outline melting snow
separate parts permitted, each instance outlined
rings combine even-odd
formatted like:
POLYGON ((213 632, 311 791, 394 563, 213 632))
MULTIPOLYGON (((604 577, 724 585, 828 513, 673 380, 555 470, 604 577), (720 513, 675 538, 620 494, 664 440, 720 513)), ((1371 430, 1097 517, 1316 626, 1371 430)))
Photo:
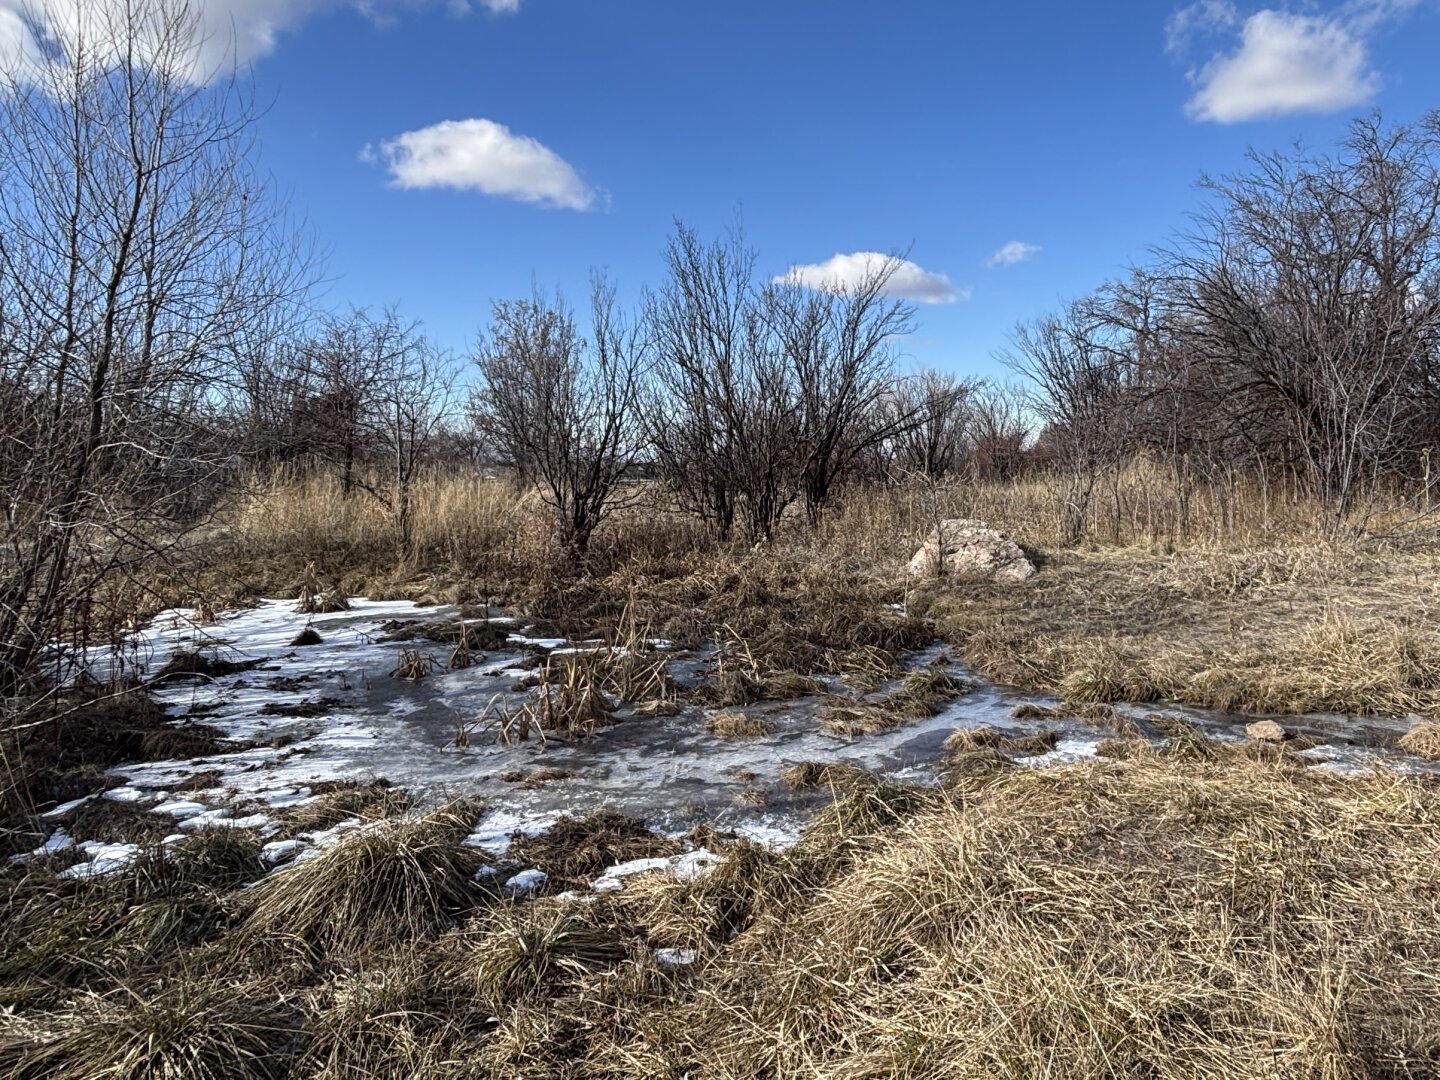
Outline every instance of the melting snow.
MULTIPOLYGON (((173 679, 154 688, 158 699, 180 720, 208 725, 236 746, 198 758, 125 765, 112 771, 126 782, 102 796, 175 818, 181 834, 209 826, 275 831, 276 821, 257 807, 279 810, 312 801, 318 783, 383 778, 432 802, 452 795, 481 794, 493 807, 464 842, 502 855, 514 833, 539 834, 561 817, 607 808, 642 818, 660 831, 678 837, 700 822, 770 845, 792 844, 826 792, 791 791, 779 782, 783 768, 805 760, 849 764, 919 784, 936 781, 945 739, 955 728, 992 725, 1017 734, 1059 730, 1062 738, 1051 752, 1024 761, 1033 768, 1093 757, 1099 741, 1094 730, 1072 721, 1017 722, 1009 713, 1017 698, 984 684, 935 714, 876 735, 839 742, 821 733, 815 700, 778 704, 765 712, 776 732, 750 739, 720 739, 705 731, 706 711, 685 705, 676 717, 630 718, 573 744, 554 739, 503 746, 485 718, 496 701, 513 709, 530 695, 513 687, 516 676, 533 668, 526 651, 587 649, 597 644, 529 635, 512 619, 489 620, 515 629, 504 645, 466 669, 445 670, 451 647, 427 641, 382 642, 380 626, 390 620, 459 618, 457 608, 418 608, 409 602, 354 600, 350 610, 311 616, 297 614, 292 600, 268 600, 203 627, 186 611, 167 612, 115 650, 84 658, 97 678, 117 671, 152 678, 177 651, 201 649, 254 667, 204 680, 173 679), (437 663, 429 677, 413 681, 390 678, 401 648, 417 648, 437 663), (549 766, 572 773, 564 784, 508 784, 500 778, 549 766), (308 625, 321 635, 325 644, 297 649, 289 644, 308 625), (214 777, 204 789, 170 792, 201 774, 214 777), (301 703, 325 703, 318 716, 294 715, 301 703)), ((661 866, 624 864, 596 878, 596 890, 620 888, 629 874, 656 871, 697 876, 712 870, 716 856, 699 848, 661 866)), ((277 861, 305 859, 355 829, 373 827, 351 819, 298 840, 266 845, 277 861)), ((1409 769, 1424 767, 1370 747, 1324 745, 1311 754, 1332 758, 1317 767, 1353 770, 1384 760, 1409 769)), ((72 877, 114 872, 134 859, 133 845, 79 845, 88 860, 66 871, 72 877)), ((1207 732, 1224 737, 1242 733, 1244 719, 1176 710, 1207 732)), ((706 657, 680 654, 672 665, 678 680, 689 685, 705 671, 706 657)), ((54 807, 44 818, 63 818, 95 795, 54 807)))
POLYGON ((548 879, 548 875, 539 869, 527 869, 516 874, 505 881, 504 888, 507 894, 518 897, 531 895, 538 891, 548 879))
POLYGON ((127 869, 139 855, 140 845, 124 843, 105 843, 87 841, 80 844, 79 848, 88 856, 88 861, 78 863, 62 871, 59 876, 72 879, 108 875, 127 869))

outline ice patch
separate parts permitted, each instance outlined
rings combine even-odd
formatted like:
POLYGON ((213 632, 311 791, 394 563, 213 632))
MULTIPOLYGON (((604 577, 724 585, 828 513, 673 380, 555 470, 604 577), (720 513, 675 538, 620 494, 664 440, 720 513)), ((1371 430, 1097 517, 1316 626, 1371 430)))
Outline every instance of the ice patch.
POLYGON ((57 828, 45 842, 31 852, 12 855, 9 859, 10 865, 19 865, 35 858, 39 858, 75 847, 75 842, 64 828, 57 828))
POLYGON ((611 866, 591 882, 592 891, 599 893, 618 892, 624 888, 625 879, 638 874, 657 872, 667 873, 683 882, 692 882, 709 875, 725 858, 704 848, 698 848, 676 856, 636 859, 611 866))
POLYGON ((261 848, 261 857, 267 864, 276 865, 294 858, 309 847, 304 841, 296 839, 269 842, 261 848))
POLYGON ((62 871, 59 876, 70 879, 76 879, 107 875, 123 871, 133 864, 140 851, 139 845, 124 843, 105 843, 87 841, 80 844, 79 848, 89 857, 88 861, 78 863, 62 871))
POLYGON ((303 805, 314 801, 316 797, 312 793, 310 787, 302 787, 297 789, 285 789, 262 794, 258 797, 268 805, 277 809, 303 805))
POLYGON ((178 822, 178 828, 184 832, 190 832, 211 826, 234 816, 229 808, 217 808, 205 810, 178 822))
POLYGON ((1043 754, 1018 759, 1019 764, 1035 767, 1043 767, 1092 759, 1096 758, 1099 745, 1099 740, 1074 737, 1067 737, 1059 740, 1053 749, 1043 754))
POLYGON ((40 815, 42 819, 51 820, 64 816, 74 810, 98 797, 93 795, 88 795, 63 803, 40 815))
POLYGON ((187 818, 209 811, 211 808, 206 804, 190 800, 170 800, 159 804, 152 808, 155 813, 187 818))
POLYGON ((159 798, 158 794, 146 791, 130 786, 123 786, 104 791, 102 798, 112 801, 129 804, 137 804, 159 798))
POLYGON ((548 875, 539 869, 528 869, 518 873, 507 879, 504 885, 505 892, 514 897, 528 896, 532 895, 540 889, 548 879, 548 875))
POLYGON ((496 854, 503 854, 509 850, 513 835, 518 832, 528 836, 539 836, 554 825, 559 815, 521 816, 508 811, 494 811, 483 819, 472 833, 462 841, 463 846, 483 848, 496 854))

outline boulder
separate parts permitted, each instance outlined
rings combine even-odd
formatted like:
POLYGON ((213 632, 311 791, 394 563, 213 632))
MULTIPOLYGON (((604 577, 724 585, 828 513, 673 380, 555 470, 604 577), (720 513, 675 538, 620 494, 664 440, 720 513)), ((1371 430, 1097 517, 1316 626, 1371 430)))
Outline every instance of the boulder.
POLYGON ((1034 574, 1037 569, 1017 544, 1005 534, 975 519, 949 519, 941 522, 931 533, 909 563, 908 573, 918 576, 938 576, 967 581, 991 581, 1002 584, 1023 582, 1034 574))
POLYGON ((1247 724, 1246 731, 1248 736, 1257 741, 1278 743, 1288 741, 1292 736, 1291 732, 1274 720, 1261 720, 1247 724))

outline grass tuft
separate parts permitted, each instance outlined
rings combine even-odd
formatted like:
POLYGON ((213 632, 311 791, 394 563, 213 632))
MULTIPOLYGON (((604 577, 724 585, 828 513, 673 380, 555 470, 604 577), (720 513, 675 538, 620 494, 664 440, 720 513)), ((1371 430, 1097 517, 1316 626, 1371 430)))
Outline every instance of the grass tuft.
POLYGON ((1398 741, 1399 748, 1408 753, 1433 761, 1440 761, 1440 723, 1432 721, 1421 721, 1412 726, 1398 741))
POLYGON ((774 734, 776 730, 774 723, 764 718, 738 711, 722 711, 712 715, 707 722, 707 730, 710 734, 724 738, 768 736, 774 734))
POLYGON ((17 1080, 113 1080, 118 1077, 163 1080, 282 1080, 298 1043, 298 1024, 294 1013, 240 987, 188 979, 152 994, 121 990, 104 996, 86 995, 61 1013, 45 1018, 29 1036, 0 1046, 0 1072, 17 1080))
POLYGON ((478 816, 474 805, 461 802, 419 818, 380 821, 353 833, 307 859, 270 875, 248 893, 243 930, 255 939, 282 937, 299 942, 316 952, 340 955, 359 953, 386 944, 420 940, 441 933, 460 914, 482 904, 489 894, 473 880, 481 859, 477 852, 460 844, 478 816))

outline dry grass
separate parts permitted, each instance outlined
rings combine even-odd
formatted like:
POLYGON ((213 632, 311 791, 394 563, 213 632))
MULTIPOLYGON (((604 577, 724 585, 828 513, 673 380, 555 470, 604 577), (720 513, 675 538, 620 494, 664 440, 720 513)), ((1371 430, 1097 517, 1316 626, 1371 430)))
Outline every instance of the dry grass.
POLYGON ((424 678, 437 669, 439 665, 433 657, 416 649, 402 649, 394 667, 390 674, 392 678, 412 681, 424 678))
POLYGON ((885 733, 913 720, 925 718, 938 712, 944 703, 968 693, 974 686, 969 681, 953 676, 941 668, 929 667, 912 671, 906 675, 897 689, 872 699, 842 699, 821 709, 821 731, 839 737, 852 737, 885 733))
POLYGON ((1187 1077, 1425 1075, 1440 1065, 1440 1042, 1428 1019, 1440 1000, 1440 975, 1406 960, 1440 950, 1433 868, 1440 847, 1434 790, 1387 778, 1357 784, 1259 766, 1218 769, 1145 764, 1046 771, 1019 770, 962 783, 953 800, 910 818, 897 844, 878 848, 774 930, 745 936, 706 978, 708 992, 694 1021, 708 1046, 725 1046, 722 1063, 700 1075, 1187 1077))
POLYGON ((473 907, 484 895, 472 877, 481 860, 476 852, 458 844, 475 824, 478 808, 462 802, 420 818, 382 821, 359 830, 313 856, 270 876, 247 895, 243 930, 257 941, 276 940, 295 942, 321 954, 347 955, 442 931, 460 911, 473 907))
POLYGON ((300 614, 310 615, 349 610, 348 597, 337 587, 326 588, 323 584, 314 561, 306 563, 296 587, 297 594, 295 611, 300 614))
POLYGON ((555 882, 570 882, 583 886, 610 865, 634 859, 673 855, 682 850, 679 842, 655 836, 640 820, 609 810, 599 810, 583 817, 561 819, 545 833, 537 836, 517 834, 505 858, 518 867, 541 869, 555 882))
POLYGON ((605 693, 605 673, 603 667, 584 655, 570 654, 559 658, 547 657, 540 670, 537 699, 523 706, 519 722, 522 733, 532 727, 543 733, 552 732, 571 739, 581 738, 616 722, 615 711, 618 704, 605 693))
POLYGON ((776 726, 765 718, 738 711, 722 711, 714 714, 708 719, 706 727, 710 734, 724 738, 768 736, 775 733, 776 726))
POLYGON ((780 774, 781 783, 796 790, 822 789, 826 788, 838 790, 849 786, 869 775, 857 766, 829 762, 805 761, 786 767, 780 774))
MULTIPOLYGON (((1282 1077, 1431 1077, 1440 1069, 1440 784, 1383 774, 1348 779, 1222 748, 1187 757, 1151 753, 1045 770, 1000 767, 999 739, 978 735, 942 790, 910 790, 817 762, 792 769, 791 783, 832 788, 837 797, 793 848, 779 852, 736 841, 715 873, 691 882, 651 873, 589 900, 494 900, 470 880, 473 861, 455 863, 460 823, 429 819, 394 823, 228 896, 244 918, 198 942, 163 936, 125 976, 133 990, 90 988, 109 959, 81 937, 48 934, 69 951, 75 989, 55 994, 0 970, 0 989, 19 1011, 0 1014, 0 1069, 23 1080, 128 1076, 345 1077, 675 1076, 832 1078, 1041 1076, 1159 1080, 1282 1077), (654 959, 654 948, 690 950, 694 963, 670 968, 654 959), (277 958, 275 937, 306 942, 308 960, 277 958)), ((605 816, 562 823, 553 836, 518 840, 508 859, 577 886, 612 862, 679 851, 632 820, 605 816)), ((26 895, 50 897, 25 919, 29 938, 97 921, 101 896, 118 912, 158 893, 137 876, 56 892, 37 881, 26 895)), ((222 882, 237 854, 215 851, 204 858, 222 882)), ((195 885, 167 884, 177 898, 195 885)))
MULTIPOLYGON (((1111 702, 1167 699, 1226 708, 1435 714, 1440 708, 1440 565, 1432 538, 1396 528, 1391 538, 1316 542, 1307 505, 1251 488, 1195 492, 1188 524, 1158 475, 1136 466, 1092 510, 1090 546, 1058 549, 1059 487, 1044 482, 865 492, 835 509, 815 535, 789 528, 759 553, 721 544, 657 505, 615 515, 600 531, 586 576, 560 575, 539 504, 500 483, 433 476, 417 496, 415 562, 398 567, 387 515, 323 481, 279 482, 240 505, 195 554, 216 568, 212 597, 276 593, 314 563, 339 573, 331 592, 516 603, 567 635, 605 640, 599 658, 552 661, 540 685, 556 730, 580 734, 609 719, 614 697, 672 708, 674 693, 641 638, 719 646, 712 706, 820 691, 815 674, 839 675, 871 695, 831 702, 836 729, 854 735, 929 714, 967 685, 935 668, 880 693, 906 653, 944 635, 961 658, 990 675, 1065 699, 1052 718, 1080 716, 1111 732, 1098 762, 1036 770, 1011 761, 1054 741, 975 729, 952 736, 944 789, 918 790, 878 781, 853 766, 807 761, 784 769, 783 784, 834 798, 791 850, 729 842, 721 868, 696 882, 641 874, 618 893, 561 899, 613 862, 682 850, 635 821, 602 813, 514 843, 499 869, 542 868, 551 878, 538 900, 500 899, 473 878, 483 854, 460 844, 476 809, 391 821, 409 800, 378 786, 343 787, 281 815, 289 833, 361 816, 368 827, 316 856, 259 880, 253 838, 205 835, 110 880, 67 882, 46 865, 9 872, 0 947, 0 1072, 25 1080, 146 1076, 431 1077, 1050 1077, 1206 1080, 1213 1077, 1416 1078, 1440 1074, 1440 784, 1380 773, 1347 779, 1305 768, 1283 747, 1215 743, 1178 721, 1124 725, 1111 702), (898 572, 936 515, 984 518, 1037 551, 1042 572, 1021 587, 910 590, 898 572), (695 963, 666 967, 656 948, 693 950, 695 963), (1170 737, 1161 747, 1128 735, 1143 726, 1170 737)), ((156 717, 116 723, 44 730, 48 799, 164 733, 156 717)), ((1406 750, 1437 754, 1434 722, 1404 735, 1406 750)))
POLYGON ((821 712, 821 731, 828 735, 845 738, 882 734, 903 725, 906 718, 902 713, 867 703, 826 706, 821 712))
POLYGON ((0 1071, 14 1080, 61 1076, 71 1080, 108 1080, 119 1077, 185 1078, 189 1080, 282 1080, 298 1043, 298 1021, 294 1011, 235 987, 187 979, 149 996, 128 992, 85 996, 61 1012, 45 1016, 8 1045, 0 1044, 0 1071))
POLYGON ((1129 464, 1091 508, 1086 544, 1066 549, 1054 529, 1063 516, 1063 487, 1043 477, 1002 484, 867 489, 837 506, 814 534, 788 524, 770 549, 755 554, 715 541, 650 489, 642 505, 615 515, 602 528, 584 580, 558 575, 540 502, 502 482, 436 474, 424 480, 413 563, 395 567, 393 525, 369 500, 344 499, 329 480, 272 479, 234 510, 202 559, 206 567, 234 567, 210 592, 223 596, 293 581, 307 560, 344 569, 350 591, 427 598, 493 596, 553 619, 563 633, 615 637, 627 620, 648 625, 685 648, 716 639, 722 647, 722 669, 696 700, 711 707, 735 707, 782 694, 764 685, 779 672, 840 674, 867 691, 897 672, 897 654, 928 643, 934 634, 918 616, 932 616, 963 659, 996 680, 1078 701, 1173 701, 1240 711, 1342 711, 1392 715, 1440 712, 1440 634, 1433 629, 1440 604, 1440 565, 1435 537, 1397 512, 1372 517, 1370 538, 1319 540, 1315 506, 1252 483, 1191 490, 1181 504, 1168 471, 1141 460, 1129 464), (1038 557, 1042 572, 1021 587, 912 587, 899 571, 937 516, 979 518, 1018 537, 1038 557))
POLYGON ((1273 550, 1168 552, 1133 548, 1070 552, 1050 558, 1042 572, 1019 589, 980 587, 917 596, 915 607, 935 618, 941 634, 972 664, 996 679, 1079 702, 1168 701, 1232 711, 1293 713, 1312 712, 1394 715, 1440 711, 1440 633, 1433 629, 1440 604, 1440 561, 1432 549, 1359 541, 1273 550))
POLYGON ((312 784, 314 800, 289 809, 282 816, 290 831, 297 832, 325 830, 349 818, 371 821, 400 815, 413 807, 413 801, 407 793, 390 785, 388 781, 341 781, 312 784))
POLYGON ((960 754, 983 749, 991 749, 1016 756, 1031 756, 1046 753, 1054 748, 1059 738, 1057 732, 1045 732, 1022 736, 1007 735, 992 727, 982 726, 973 728, 957 728, 945 741, 944 748, 948 754, 960 754))
POLYGON ((1422 721, 1411 727, 1398 741, 1399 748, 1407 752, 1432 761, 1440 761, 1440 722, 1422 721))

